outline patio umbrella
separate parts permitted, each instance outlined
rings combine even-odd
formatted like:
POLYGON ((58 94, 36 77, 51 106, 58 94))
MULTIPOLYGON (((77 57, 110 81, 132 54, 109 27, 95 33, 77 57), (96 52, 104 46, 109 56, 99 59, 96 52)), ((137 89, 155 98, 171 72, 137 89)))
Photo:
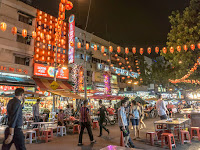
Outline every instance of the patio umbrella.
POLYGON ((137 96, 134 100, 134 101, 139 102, 143 105, 146 104, 150 104, 141 98, 137 96))

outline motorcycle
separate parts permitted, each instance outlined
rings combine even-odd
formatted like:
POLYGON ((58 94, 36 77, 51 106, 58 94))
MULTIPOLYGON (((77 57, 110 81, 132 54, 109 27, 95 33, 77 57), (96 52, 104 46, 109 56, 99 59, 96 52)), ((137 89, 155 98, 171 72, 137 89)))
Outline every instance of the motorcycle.
POLYGON ((116 124, 116 120, 114 116, 115 115, 107 115, 103 124, 105 125, 103 126, 107 126, 109 122, 110 125, 115 125, 116 124))

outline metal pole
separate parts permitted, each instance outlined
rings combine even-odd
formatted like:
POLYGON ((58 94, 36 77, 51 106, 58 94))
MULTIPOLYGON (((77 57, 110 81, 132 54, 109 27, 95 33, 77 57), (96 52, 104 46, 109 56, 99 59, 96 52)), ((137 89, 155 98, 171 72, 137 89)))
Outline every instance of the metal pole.
POLYGON ((86 34, 84 31, 84 89, 85 97, 85 101, 87 98, 87 67, 86 54, 87 54, 86 51, 86 34))

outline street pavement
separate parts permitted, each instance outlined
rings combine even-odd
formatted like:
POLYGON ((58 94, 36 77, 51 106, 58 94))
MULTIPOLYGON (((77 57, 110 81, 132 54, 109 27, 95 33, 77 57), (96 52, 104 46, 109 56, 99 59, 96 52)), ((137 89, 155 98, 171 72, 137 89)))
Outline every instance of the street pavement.
MULTIPOLYGON (((98 129, 93 130, 93 134, 96 141, 97 141, 95 145, 90 145, 89 137, 87 133, 86 132, 83 136, 83 142, 84 146, 80 147, 77 146, 78 140, 78 134, 73 134, 68 133, 68 135, 63 137, 58 137, 54 136, 55 138, 51 141, 47 143, 39 142, 41 143, 33 144, 26 144, 26 146, 27 150, 99 150, 109 145, 115 145, 119 146, 120 144, 120 132, 117 124, 113 126, 107 126, 110 131, 110 135, 108 137, 107 132, 103 131, 103 136, 99 138, 100 137, 96 137, 100 134, 98 129)), ((133 140, 134 144, 135 144, 136 148, 140 149, 149 150, 166 150, 167 148, 168 147, 163 148, 162 149, 160 145, 150 146, 148 142, 147 144, 145 139, 146 137, 146 132, 149 131, 154 131, 154 127, 153 122, 157 120, 159 120, 159 118, 156 118, 152 119, 148 119, 144 120, 145 123, 147 127, 148 128, 140 130, 140 135, 141 139, 139 139, 133 140)), ((200 150, 200 142, 196 140, 192 140, 192 144, 187 144, 181 145, 178 143, 176 143, 177 147, 175 150, 200 150)), ((3 137, 1 134, 0 138, 0 142, 2 143, 3 137)), ((131 134, 131 137, 133 137, 133 130, 130 130, 131 134)), ((15 150, 14 144, 11 149, 11 150, 15 150)))

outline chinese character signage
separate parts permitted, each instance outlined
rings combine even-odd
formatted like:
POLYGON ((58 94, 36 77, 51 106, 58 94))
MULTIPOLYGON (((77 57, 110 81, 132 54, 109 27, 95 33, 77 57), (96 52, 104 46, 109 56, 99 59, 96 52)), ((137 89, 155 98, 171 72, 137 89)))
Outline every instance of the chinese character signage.
POLYGON ((27 75, 28 73, 29 72, 25 69, 14 68, 12 67, 0 66, 0 71, 6 72, 10 72, 23 74, 27 75))
POLYGON ((73 64, 74 63, 75 55, 75 16, 73 15, 72 14, 69 18, 69 45, 68 58, 68 62, 69 64, 73 64))
POLYGON ((105 94, 111 94, 111 88, 110 77, 111 77, 109 73, 105 72, 104 75, 105 91, 105 94))
MULTIPOLYGON (((34 66, 34 75, 37 76, 49 77, 53 78, 54 76, 54 67, 48 66, 43 66, 45 65, 35 63, 34 66)), ((67 68, 63 67, 62 68, 58 68, 56 75, 56 78, 65 79, 69 79, 69 70, 67 68)))

